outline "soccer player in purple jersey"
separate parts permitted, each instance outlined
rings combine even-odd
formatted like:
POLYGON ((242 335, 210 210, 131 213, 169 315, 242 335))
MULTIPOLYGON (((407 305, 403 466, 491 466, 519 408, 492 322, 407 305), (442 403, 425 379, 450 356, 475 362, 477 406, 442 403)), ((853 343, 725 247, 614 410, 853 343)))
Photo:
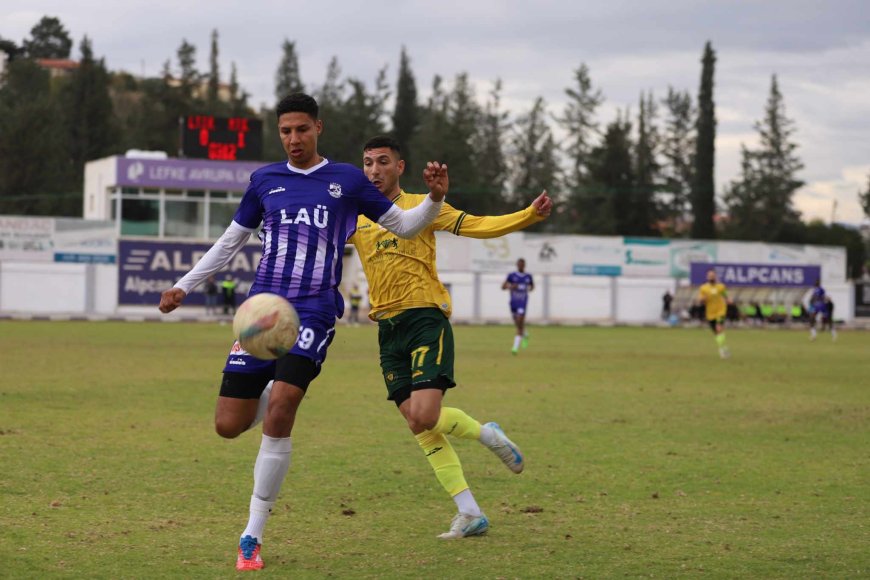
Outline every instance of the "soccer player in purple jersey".
POLYGON ((818 320, 823 319, 826 309, 826 294, 819 279, 817 279, 813 288, 809 301, 809 306, 808 310, 810 317, 810 340, 815 340, 817 335, 816 324, 818 320))
POLYGON ((521 258, 517 260, 517 271, 509 274, 503 284, 501 289, 510 291, 510 309, 517 329, 512 349, 512 354, 516 355, 520 347, 526 348, 528 344, 528 337, 525 327, 525 317, 528 299, 528 293, 534 289, 534 284, 532 275, 525 272, 525 260, 521 258))
POLYGON ((234 343, 227 360, 215 412, 215 428, 220 437, 233 438, 254 425, 263 415, 263 437, 254 468, 254 481, 248 524, 241 535, 236 566, 240 570, 256 570, 264 567, 260 552, 265 525, 290 465, 292 429, 297 411, 311 381, 319 374, 334 333, 335 320, 344 312, 343 299, 339 291, 344 245, 355 230, 360 213, 402 238, 412 238, 438 216, 447 188, 446 166, 430 161, 424 171, 424 179, 431 192, 419 207, 403 211, 385 198, 360 169, 351 165, 331 162, 318 154, 317 142, 323 126, 316 101, 306 94, 293 93, 277 105, 278 131, 289 161, 268 165, 255 171, 230 226, 203 258, 172 288, 162 293, 159 309, 166 314, 178 307, 193 288, 226 265, 262 223, 260 238, 264 250, 249 296, 266 291, 284 296, 295 306, 300 318, 299 338, 291 352, 276 361, 257 360, 234 343))

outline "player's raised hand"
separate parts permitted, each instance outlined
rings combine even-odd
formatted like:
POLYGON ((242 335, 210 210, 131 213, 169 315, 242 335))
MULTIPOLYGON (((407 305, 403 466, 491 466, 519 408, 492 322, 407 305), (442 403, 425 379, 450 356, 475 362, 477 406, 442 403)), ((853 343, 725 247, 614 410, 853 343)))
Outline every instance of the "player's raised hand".
POLYGON ((447 193, 449 185, 449 181, 447 169, 447 165, 436 162, 427 162, 427 165, 423 172, 423 177, 426 184, 430 191, 430 198, 434 201, 442 201, 447 193))
POLYGON ((535 209, 536 213, 539 217, 547 218, 551 213, 553 206, 552 200, 548 195, 546 190, 543 191, 532 203, 532 205, 535 209))
POLYGON ((164 291, 161 295, 159 306, 159 310, 163 313, 168 313, 179 307, 186 296, 185 292, 179 288, 174 288, 164 291))

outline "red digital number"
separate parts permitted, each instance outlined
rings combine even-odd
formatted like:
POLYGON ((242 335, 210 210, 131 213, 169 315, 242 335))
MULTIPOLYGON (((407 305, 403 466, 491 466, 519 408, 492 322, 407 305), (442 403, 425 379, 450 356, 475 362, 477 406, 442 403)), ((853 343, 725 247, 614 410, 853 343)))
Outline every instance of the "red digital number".
POLYGON ((237 159, 237 150, 236 145, 232 144, 216 143, 210 143, 208 147, 208 158, 215 160, 231 160, 233 161, 237 159))

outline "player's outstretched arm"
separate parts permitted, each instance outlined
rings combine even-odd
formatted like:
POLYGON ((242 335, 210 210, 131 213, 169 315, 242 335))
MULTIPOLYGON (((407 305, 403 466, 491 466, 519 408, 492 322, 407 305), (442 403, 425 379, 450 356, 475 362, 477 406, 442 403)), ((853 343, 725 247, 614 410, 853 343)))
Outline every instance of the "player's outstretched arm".
POLYGON ((548 218, 553 208, 552 200, 545 190, 528 207, 523 210, 509 214, 498 216, 476 216, 463 214, 457 219, 458 228, 451 224, 447 229, 458 235, 480 239, 485 239, 499 237, 512 232, 520 230, 548 218))
POLYGON ((188 273, 183 277, 171 288, 162 293, 158 308, 163 313, 168 313, 179 307, 189 292, 203 281, 227 265, 235 254, 246 244, 253 230, 232 222, 224 233, 188 273))

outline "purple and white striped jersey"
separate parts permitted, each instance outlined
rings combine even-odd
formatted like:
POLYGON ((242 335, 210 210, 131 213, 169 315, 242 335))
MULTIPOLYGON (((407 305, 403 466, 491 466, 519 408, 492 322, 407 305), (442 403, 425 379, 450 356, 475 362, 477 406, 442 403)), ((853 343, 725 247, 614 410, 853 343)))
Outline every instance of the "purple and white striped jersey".
POLYGON ((355 232, 358 214, 363 214, 376 223, 393 204, 368 180, 361 170, 349 164, 324 162, 308 170, 297 170, 286 163, 273 163, 252 173, 250 184, 232 220, 244 227, 254 229, 263 224, 260 234, 263 252, 249 295, 266 292, 279 294, 294 302, 323 295, 329 302, 341 280, 343 251, 346 241, 355 232))

